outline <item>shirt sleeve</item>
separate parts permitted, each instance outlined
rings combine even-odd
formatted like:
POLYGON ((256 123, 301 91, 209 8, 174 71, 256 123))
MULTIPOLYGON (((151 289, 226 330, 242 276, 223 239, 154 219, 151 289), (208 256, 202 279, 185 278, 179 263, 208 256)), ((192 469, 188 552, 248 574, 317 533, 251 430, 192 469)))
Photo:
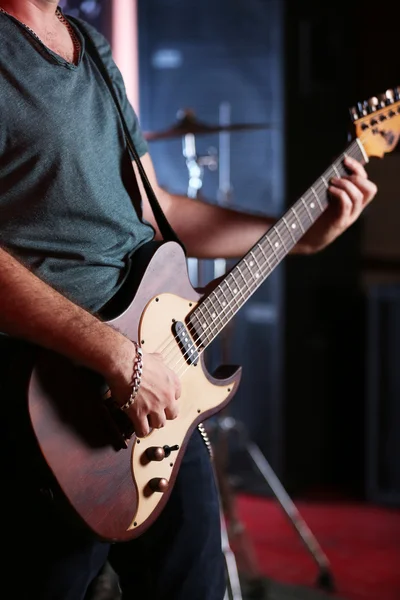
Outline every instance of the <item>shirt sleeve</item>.
POLYGON ((81 24, 87 30, 96 46, 109 74, 114 86, 115 91, 120 104, 135 147, 140 157, 148 152, 148 145, 142 134, 138 118, 127 96, 122 74, 113 60, 111 46, 104 36, 96 29, 80 19, 81 24))

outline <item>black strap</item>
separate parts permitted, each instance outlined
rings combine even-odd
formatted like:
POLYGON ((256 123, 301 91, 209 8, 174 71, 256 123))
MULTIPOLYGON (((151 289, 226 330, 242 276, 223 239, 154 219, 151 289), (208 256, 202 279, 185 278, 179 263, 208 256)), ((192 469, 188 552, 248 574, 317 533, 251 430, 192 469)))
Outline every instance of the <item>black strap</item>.
POLYGON ((174 231, 166 218, 144 169, 141 161, 134 144, 121 107, 115 91, 113 83, 106 67, 91 36, 84 26, 82 22, 68 15, 68 19, 74 22, 85 38, 90 53, 105 81, 109 89, 119 113, 123 127, 127 146, 138 167, 139 172, 156 221, 162 236, 167 241, 174 241, 180 244, 186 253, 185 247, 174 231))

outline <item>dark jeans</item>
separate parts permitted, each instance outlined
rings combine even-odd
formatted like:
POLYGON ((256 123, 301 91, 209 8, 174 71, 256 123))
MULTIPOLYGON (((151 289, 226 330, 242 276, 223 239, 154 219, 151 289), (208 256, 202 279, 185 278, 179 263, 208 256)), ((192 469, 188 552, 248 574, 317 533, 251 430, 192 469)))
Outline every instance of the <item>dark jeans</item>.
POLYGON ((223 600, 225 588, 225 566, 221 543, 219 503, 211 461, 204 443, 197 428, 189 441, 170 499, 156 522, 140 537, 132 541, 111 545, 96 541, 84 531, 76 529, 60 510, 56 487, 43 468, 42 460, 32 439, 26 406, 26 387, 23 374, 11 377, 13 358, 23 352, 19 343, 10 344, 0 337, 0 455, 2 459, 1 484, 1 522, 0 526, 2 547, 1 580, 11 596, 23 600, 84 600, 87 589, 108 558, 119 577, 125 600, 223 600))
MULTIPOLYGON (((125 598, 135 600, 223 600, 225 586, 225 575, 220 533, 219 506, 210 459, 200 435, 196 429, 190 441, 169 501, 155 524, 137 540, 111 545, 110 562, 118 574, 125 598)), ((88 586, 101 569, 109 553, 109 545, 95 541, 74 530, 60 518, 56 502, 42 493, 25 494, 18 483, 13 490, 8 489, 8 497, 13 501, 3 504, 2 524, 2 581, 14 589, 13 596, 22 600, 37 598, 41 600, 83 600, 88 586)))

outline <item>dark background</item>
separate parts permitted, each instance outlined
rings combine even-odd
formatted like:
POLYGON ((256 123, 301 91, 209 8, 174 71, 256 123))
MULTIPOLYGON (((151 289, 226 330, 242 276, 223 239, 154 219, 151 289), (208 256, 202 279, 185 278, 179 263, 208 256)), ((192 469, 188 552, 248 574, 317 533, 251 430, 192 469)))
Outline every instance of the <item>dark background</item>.
MULTIPOLYGON (((296 494, 320 489, 366 497, 374 500, 398 503, 400 498, 399 397, 400 316, 399 299, 400 244, 395 223, 400 224, 398 191, 399 151, 380 161, 373 159, 367 169, 380 188, 376 201, 357 223, 329 248, 314 256, 289 256, 237 316, 229 342, 228 361, 244 365, 242 385, 227 412, 243 423, 287 488, 296 494)), ((211 125, 218 122, 220 102, 230 102, 233 122, 267 122, 271 129, 236 133, 231 135, 232 204, 238 208, 279 216, 292 205, 347 145, 351 126, 349 107, 400 84, 398 40, 399 9, 392 3, 364 5, 354 1, 202 0, 139 0, 140 110, 142 127, 146 132, 166 129, 176 122, 178 109, 192 108, 199 119, 211 125)), ((187 174, 180 138, 149 145, 160 183, 171 190, 184 193, 187 187, 187 174)), ((252 491, 269 493, 235 447, 229 467, 239 484, 252 491)), ((218 173, 206 171, 202 193, 205 201, 218 201, 218 173)), ((99 15, 85 15, 109 35, 109 2, 102 2, 99 15)), ((207 153, 210 147, 218 147, 218 135, 198 137, 198 153, 207 153)), ((224 354, 220 343, 209 351, 210 366, 224 354)), ((69 2, 71 9, 85 3, 69 2)))

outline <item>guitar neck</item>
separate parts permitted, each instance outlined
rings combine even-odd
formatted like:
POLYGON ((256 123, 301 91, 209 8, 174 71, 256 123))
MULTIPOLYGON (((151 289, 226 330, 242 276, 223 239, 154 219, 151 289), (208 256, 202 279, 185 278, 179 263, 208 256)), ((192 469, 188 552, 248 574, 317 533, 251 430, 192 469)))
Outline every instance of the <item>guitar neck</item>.
POLYGON ((235 266, 211 293, 202 300, 188 318, 187 325, 199 349, 205 349, 216 337, 238 311, 305 234, 327 208, 329 202, 328 193, 329 182, 332 177, 339 177, 348 174, 342 160, 349 155, 364 164, 368 158, 358 137, 351 144, 291 208, 285 213, 235 266))

